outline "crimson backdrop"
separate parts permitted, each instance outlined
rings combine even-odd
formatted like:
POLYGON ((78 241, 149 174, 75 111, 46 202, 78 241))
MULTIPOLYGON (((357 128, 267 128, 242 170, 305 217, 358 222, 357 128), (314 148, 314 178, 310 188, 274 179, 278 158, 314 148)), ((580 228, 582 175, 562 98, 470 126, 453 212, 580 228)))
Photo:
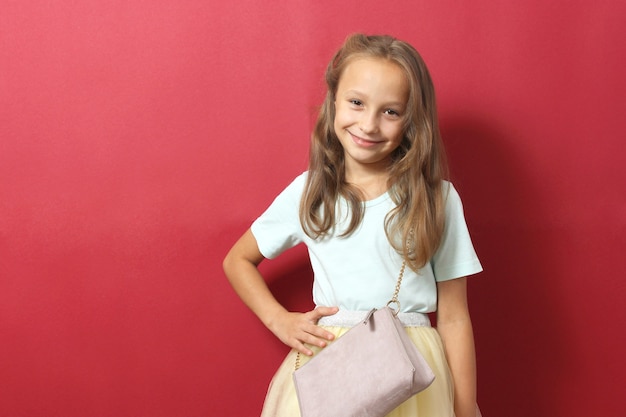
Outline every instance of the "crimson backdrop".
MULTIPOLYGON (((452 164, 453 179, 465 202, 467 219, 486 272, 471 281, 470 295, 478 349, 479 399, 486 416, 615 416, 625 411, 621 394, 625 377, 624 257, 626 224, 625 175, 625 3, 620 0, 495 2, 491 1, 251 1, 220 2, 202 0, 8 1, 0 5, 0 416, 257 416, 267 383, 286 350, 238 301, 223 276, 220 262, 228 248, 285 185, 306 167, 308 137, 315 110, 323 95, 322 69, 349 32, 389 33, 414 43, 429 64, 438 90, 442 128, 452 164)), ((307 309, 311 277, 303 249, 298 249, 264 266, 271 286, 290 308, 307 309)))

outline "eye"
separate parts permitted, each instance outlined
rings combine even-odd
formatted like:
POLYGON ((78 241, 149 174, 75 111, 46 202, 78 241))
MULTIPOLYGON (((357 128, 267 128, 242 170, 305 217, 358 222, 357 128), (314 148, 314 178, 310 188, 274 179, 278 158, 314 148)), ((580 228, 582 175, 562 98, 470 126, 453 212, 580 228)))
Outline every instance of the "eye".
POLYGON ((384 114, 387 115, 395 117, 400 116, 399 112, 396 111, 392 109, 388 109, 384 111, 384 114))
POLYGON ((357 99, 350 99, 349 101, 352 105, 359 106, 359 107, 363 105, 362 101, 357 99))

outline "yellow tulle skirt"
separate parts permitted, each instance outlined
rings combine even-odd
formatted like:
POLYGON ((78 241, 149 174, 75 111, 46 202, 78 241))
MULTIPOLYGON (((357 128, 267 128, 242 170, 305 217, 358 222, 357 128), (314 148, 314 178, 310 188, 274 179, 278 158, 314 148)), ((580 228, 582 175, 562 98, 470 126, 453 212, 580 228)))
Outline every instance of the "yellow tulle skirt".
MULTIPOLYGON (((410 398, 390 413, 387 417, 454 417, 454 398, 452 377, 446 360, 442 342, 437 330, 428 326, 417 326, 415 327, 405 327, 405 329, 432 369, 436 377, 433 383, 425 390, 410 398)), ((300 413, 295 388, 292 377, 295 367, 297 353, 292 350, 286 357, 271 381, 266 397, 261 417, 299 417, 300 413)), ((350 329, 346 327, 321 326, 339 337, 350 329)), ((300 354, 300 365, 306 363, 310 358, 300 354)), ((316 348, 311 349, 316 353, 316 348)))

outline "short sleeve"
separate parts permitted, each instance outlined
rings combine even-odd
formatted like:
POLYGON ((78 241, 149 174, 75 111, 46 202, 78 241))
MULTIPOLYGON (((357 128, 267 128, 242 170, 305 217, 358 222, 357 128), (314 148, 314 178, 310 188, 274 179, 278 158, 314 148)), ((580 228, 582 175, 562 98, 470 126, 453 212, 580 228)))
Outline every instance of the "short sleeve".
POLYGON ((286 250, 302 242, 302 236, 303 234, 299 219, 299 207, 301 195, 303 190, 306 176, 302 174, 295 179, 291 184, 280 193, 262 215, 253 222, 251 229, 261 253, 266 258, 271 259, 276 257, 286 250))
POLYGON ((446 220, 443 238, 440 246, 431 261, 432 266, 436 281, 444 281, 475 274, 482 271, 482 266, 477 256, 471 240, 465 219, 461 199, 457 191, 451 183, 445 182, 448 186, 448 190, 446 202, 446 220))

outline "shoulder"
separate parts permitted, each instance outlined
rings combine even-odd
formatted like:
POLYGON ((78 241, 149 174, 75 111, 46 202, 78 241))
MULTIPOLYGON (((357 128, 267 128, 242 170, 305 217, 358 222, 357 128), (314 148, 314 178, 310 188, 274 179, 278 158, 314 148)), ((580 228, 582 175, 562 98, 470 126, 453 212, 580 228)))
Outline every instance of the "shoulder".
POLYGON ((305 171, 294 178, 288 186, 284 189, 283 194, 285 193, 294 195, 298 195, 302 194, 306 184, 308 175, 306 171, 305 171))
POLYGON ((273 202, 271 206, 289 206, 298 205, 306 184, 307 173, 303 172, 295 177, 294 179, 275 196, 273 202))
POLYGON ((456 197, 457 195, 458 197, 458 192, 454 185, 451 181, 446 180, 442 180, 442 188, 444 195, 445 196, 452 195, 456 197))
POLYGON ((442 188, 444 201, 444 205, 446 213, 446 217, 448 220, 452 217, 464 216, 464 210, 462 201, 459 193, 453 183, 449 181, 442 181, 442 188))
POLYGON ((442 184, 443 195, 447 205, 452 204, 461 204, 461 198, 458 191, 455 187, 452 182, 443 179, 442 184))
POLYGON ((295 178, 292 182, 292 184, 295 184, 303 187, 306 182, 308 177, 308 171, 305 171, 303 172, 297 176, 295 178))

